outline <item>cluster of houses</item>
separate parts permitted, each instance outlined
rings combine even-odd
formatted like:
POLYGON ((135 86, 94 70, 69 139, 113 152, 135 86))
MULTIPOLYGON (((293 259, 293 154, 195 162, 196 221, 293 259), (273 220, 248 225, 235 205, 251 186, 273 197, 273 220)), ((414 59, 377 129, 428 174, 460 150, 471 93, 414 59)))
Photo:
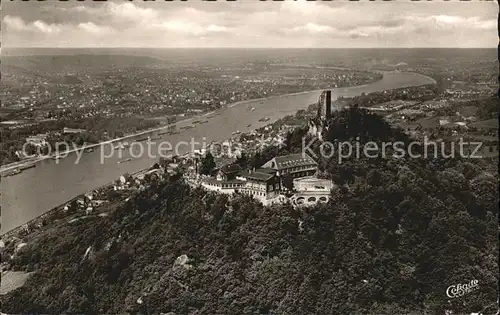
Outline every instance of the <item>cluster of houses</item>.
POLYGON ((26 143, 28 143, 37 147, 44 146, 47 144, 47 140, 48 136, 47 134, 39 134, 35 135, 26 137, 26 143))
POLYGON ((84 211, 86 215, 90 215, 94 210, 96 208, 106 201, 100 198, 99 191, 96 190, 86 194, 76 199, 74 203, 72 202, 67 204, 63 207, 63 211, 67 212, 73 207, 76 207, 76 209, 71 209, 75 211, 84 211))
POLYGON ((178 163, 168 163, 160 167, 142 171, 133 175, 127 174, 122 175, 110 186, 105 186, 99 189, 94 190, 79 197, 68 203, 63 207, 63 211, 73 210, 86 213, 84 215, 89 215, 93 213, 95 209, 104 203, 109 201, 107 193, 110 189, 117 192, 137 191, 141 191, 145 190, 152 180, 159 179, 165 174, 174 175, 178 170, 178 163))

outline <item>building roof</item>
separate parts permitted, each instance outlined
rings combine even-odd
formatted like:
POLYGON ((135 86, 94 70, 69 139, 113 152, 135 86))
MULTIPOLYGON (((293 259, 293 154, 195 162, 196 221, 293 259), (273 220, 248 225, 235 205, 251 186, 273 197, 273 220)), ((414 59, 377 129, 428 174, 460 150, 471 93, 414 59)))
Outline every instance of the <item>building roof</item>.
POLYGON ((218 170, 226 174, 236 173, 241 171, 243 169, 237 164, 227 164, 223 166, 218 170))
POLYGON ((266 181, 274 177, 274 174, 271 174, 257 171, 254 171, 250 172, 244 172, 240 173, 240 176, 248 179, 252 179, 260 181, 266 181))
POLYGON ((489 119, 491 120, 478 121, 470 124, 469 126, 477 128, 490 129, 498 129, 499 125, 498 119, 489 119))
POLYGON ((258 168, 260 169, 256 169, 255 171, 260 173, 271 174, 273 175, 276 174, 276 170, 269 168, 258 168))
POLYGON ((234 179, 230 180, 217 180, 216 178, 210 177, 211 178, 206 178, 201 181, 205 183, 218 184, 244 184, 245 182, 241 180, 234 179))
POLYGON ((276 164, 274 168, 278 170, 286 169, 292 167, 300 166, 305 165, 317 165, 316 161, 314 161, 311 157, 306 154, 302 154, 298 153, 300 154, 293 154, 282 156, 278 156, 274 158, 274 160, 276 164))

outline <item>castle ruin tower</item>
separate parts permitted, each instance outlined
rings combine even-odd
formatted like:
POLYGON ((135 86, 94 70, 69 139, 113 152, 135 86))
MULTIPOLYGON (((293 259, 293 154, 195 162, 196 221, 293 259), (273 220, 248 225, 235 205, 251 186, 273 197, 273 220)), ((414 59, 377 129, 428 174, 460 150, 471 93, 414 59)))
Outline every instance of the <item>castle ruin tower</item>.
POLYGON ((311 119, 308 124, 309 129, 308 132, 310 135, 315 136, 322 140, 322 134, 324 130, 328 128, 328 121, 332 115, 332 99, 331 101, 332 91, 330 90, 324 90, 320 95, 318 101, 318 109, 316 117, 311 119))
POLYGON ((330 118, 332 113, 331 109, 332 103, 331 97, 332 95, 332 91, 330 90, 324 90, 321 94, 319 98, 318 118, 324 119, 328 119, 330 118))
POLYGON ((332 102, 331 97, 332 92, 331 90, 327 90, 326 92, 326 96, 325 113, 325 118, 328 119, 331 117, 331 108, 332 102))

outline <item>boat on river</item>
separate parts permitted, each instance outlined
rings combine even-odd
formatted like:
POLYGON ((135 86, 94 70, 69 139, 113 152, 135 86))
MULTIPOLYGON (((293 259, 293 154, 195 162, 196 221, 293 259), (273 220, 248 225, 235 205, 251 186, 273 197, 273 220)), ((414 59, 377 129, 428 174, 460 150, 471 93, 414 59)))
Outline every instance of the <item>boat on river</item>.
POLYGON ((145 138, 142 138, 135 141, 138 142, 142 142, 146 141, 150 142, 152 140, 157 140, 162 138, 160 137, 153 137, 149 136, 145 138))
POLYGON ((153 143, 151 142, 155 140, 159 140, 162 138, 158 136, 154 137, 148 137, 147 143, 153 143))
POLYGON ((36 164, 35 163, 31 163, 31 164, 19 167, 19 170, 22 171, 32 168, 36 167, 36 164))
POLYGON ((178 133, 177 131, 176 133, 176 125, 172 125, 167 127, 167 131, 166 131, 159 133, 159 135, 163 135, 166 134, 170 135, 178 133))
POLYGON ((2 176, 4 177, 8 177, 17 175, 23 172, 19 169, 16 169, 2 176))
POLYGON ((131 158, 126 158, 126 159, 118 161, 117 160, 117 164, 119 164, 131 161, 133 159, 131 158))
POLYGON ((130 147, 130 144, 126 143, 120 143, 113 149, 117 150, 120 149, 118 150, 122 150, 126 148, 130 147))

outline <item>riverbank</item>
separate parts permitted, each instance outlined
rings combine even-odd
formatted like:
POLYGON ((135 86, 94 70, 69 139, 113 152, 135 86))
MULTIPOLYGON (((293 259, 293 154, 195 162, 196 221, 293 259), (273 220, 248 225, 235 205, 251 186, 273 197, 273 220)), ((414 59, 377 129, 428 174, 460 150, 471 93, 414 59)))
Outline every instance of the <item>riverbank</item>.
POLYGON ((172 124, 166 125, 159 127, 142 131, 134 134, 127 135, 123 137, 113 139, 104 141, 94 144, 90 144, 69 150, 64 151, 55 153, 50 155, 32 158, 29 158, 25 160, 8 164, 0 167, 0 175, 4 175, 5 173, 24 166, 32 163, 36 163, 40 162, 44 160, 51 159, 57 156, 65 157, 72 153, 101 146, 112 144, 144 135, 158 131, 162 131, 171 127, 177 124, 181 124, 198 118, 202 118, 208 116, 214 111, 197 116, 194 116, 177 122, 172 124))
MULTIPOLYGON (((4 233, 0 234, 0 238, 5 239, 14 236, 18 236, 22 231, 26 231, 30 226, 37 228, 43 226, 43 221, 47 218, 56 213, 63 211, 65 206, 79 199, 84 197, 86 195, 90 194, 94 191, 104 190, 109 188, 114 184, 114 180, 99 187, 97 187, 85 193, 79 194, 59 205, 45 212, 23 224, 20 225, 4 233)), ((149 171, 152 168, 150 167, 140 170, 129 175, 135 179, 139 178, 149 171)), ((28 234, 32 233, 34 231, 28 231, 28 234)), ((51 224, 52 222, 48 223, 51 224)))
MULTIPOLYGON (((136 133, 113 139, 99 142, 100 143, 90 144, 61 152, 56 152, 52 154, 43 156, 34 157, 30 157, 25 160, 15 162, 0 166, 0 176, 3 176, 7 173, 30 164, 40 162, 44 160, 51 159, 57 156, 65 157, 72 153, 111 144, 156 132, 160 132, 177 125, 178 124, 184 124, 193 120, 205 118, 219 111, 223 111, 227 108, 233 108, 233 107, 255 102, 262 102, 270 99, 318 92, 325 90, 323 89, 316 89, 314 90, 310 90, 293 93, 290 93, 259 98, 244 100, 229 104, 224 108, 208 112, 181 120, 174 123, 141 131, 136 133)), ((383 80, 384 73, 381 73, 382 77, 381 79, 362 85, 351 86, 352 87, 361 87, 369 85, 379 81, 383 80)), ((340 88, 350 88, 350 86, 346 86, 340 88)))
MULTIPOLYGON (((231 108, 254 102, 264 102, 271 99, 304 94, 320 92, 325 89, 314 89, 316 90, 311 90, 285 94, 253 99, 239 101, 218 110, 208 112, 181 120, 174 123, 141 131, 136 133, 127 135, 123 137, 113 139, 104 141, 94 144, 90 144, 62 152, 56 152, 53 154, 45 156, 37 157, 4 165, 0 167, 0 176, 2 176, 9 172, 33 163, 37 163, 44 160, 53 158, 58 155, 65 157, 69 154, 83 150, 111 144, 156 132, 161 132, 178 124, 184 124, 193 120, 205 118, 219 111, 223 111, 227 108, 231 108)), ((374 70, 374 72, 382 74, 382 78, 373 82, 361 85, 341 87, 336 89, 340 89, 353 88, 353 87, 360 88, 366 87, 383 80, 385 75, 389 73, 396 73, 399 71, 390 71, 374 70)), ((433 78, 414 72, 405 72, 430 80, 435 84, 436 82, 433 78)))

